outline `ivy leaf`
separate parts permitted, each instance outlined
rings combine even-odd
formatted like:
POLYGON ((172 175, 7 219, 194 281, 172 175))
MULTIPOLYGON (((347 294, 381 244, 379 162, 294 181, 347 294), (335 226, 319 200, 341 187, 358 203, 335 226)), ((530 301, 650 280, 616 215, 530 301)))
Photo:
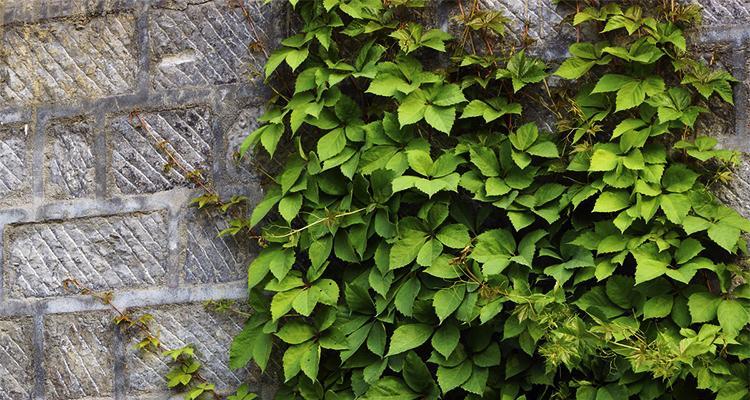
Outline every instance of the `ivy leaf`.
POLYGON ((286 343, 294 345, 303 343, 311 339, 316 333, 314 327, 300 321, 289 321, 276 333, 276 336, 286 343))
POLYGON ((446 393, 457 388, 466 382, 470 377, 473 370, 472 363, 467 360, 457 366, 452 368, 441 366, 439 366, 437 371, 438 383, 443 392, 446 393))
POLYGON ((468 245, 471 239, 467 226, 460 224, 452 224, 441 228, 436 237, 441 243, 451 248, 462 249, 468 245))
POLYGON ((653 297, 647 300, 644 305, 644 319, 657 318, 662 318, 668 316, 671 312, 673 304, 673 294, 666 294, 653 297))
POLYGON ((750 321, 750 317, 747 312, 747 310, 740 300, 734 300, 728 299, 721 301, 717 308, 717 314, 720 326, 721 326, 723 331, 731 337, 736 337, 739 333, 750 321))
POLYGON ((690 201, 687 196, 680 194, 673 193, 671 194, 664 194, 659 197, 660 206, 668 220, 676 224, 680 224, 685 219, 691 208, 690 201))
POLYGON ((621 210, 630 206, 630 195, 624 191, 609 191, 607 192, 603 192, 596 200, 593 210, 595 212, 613 212, 621 210))
POLYGON ((321 161, 327 160, 337 155, 343 151, 347 142, 344 130, 340 128, 337 128, 327 133, 327 134, 320 138, 317 144, 317 153, 321 161))
POLYGON ((637 263, 635 275, 635 285, 660 277, 666 273, 669 265, 669 254, 658 254, 655 249, 642 246, 642 248, 631 251, 637 263))
POLYGON ((684 164, 673 164, 665 172, 662 178, 662 185, 667 191, 679 193, 685 192, 692 188, 699 175, 684 164))
POLYGON ((415 324, 405 324, 397 327, 392 334, 390 344, 389 350, 386 356, 392 356, 418 347, 425 343, 432 335, 433 331, 433 327, 430 325, 417 323, 415 324))
POLYGON ((432 127, 441 132, 448 134, 451 132, 456 116, 456 111, 454 107, 440 107, 428 106, 425 110, 424 115, 425 121, 432 127))
POLYGON ((458 345, 460 338, 460 332, 457 326, 453 324, 446 324, 437 330, 433 336, 431 342, 434 349, 439 353, 446 358, 449 358, 458 345))
POLYGON ((419 394, 412 392, 409 388, 401 379, 389 376, 378 380, 372 385, 369 388, 362 398, 364 400, 413 400, 421 397, 419 394))
POLYGON ((518 150, 522 151, 527 149, 533 145, 536 141, 539 135, 537 126, 533 123, 528 123, 518 128, 515 132, 508 136, 514 147, 518 150))
POLYGON ((719 223, 709 227, 707 232, 710 239, 729 252, 733 252, 741 234, 741 230, 733 226, 725 224, 719 223))
POLYGON ((688 303, 689 310, 693 323, 701 323, 713 321, 716 317, 718 308, 721 302, 721 298, 707 292, 696 292, 689 296, 688 303))
POLYGON ((439 290, 434 296, 433 301, 433 306, 441 323, 457 309, 463 301, 466 290, 465 284, 458 284, 451 287, 439 290))

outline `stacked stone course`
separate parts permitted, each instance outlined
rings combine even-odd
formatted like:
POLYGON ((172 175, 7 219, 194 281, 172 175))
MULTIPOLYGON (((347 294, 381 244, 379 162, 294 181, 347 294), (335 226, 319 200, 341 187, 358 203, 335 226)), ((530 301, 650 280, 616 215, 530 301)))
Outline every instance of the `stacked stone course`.
MULTIPOLYGON (((57 399, 166 399, 163 360, 134 351, 134 340, 113 326, 111 310, 90 297, 74 295, 63 288, 63 279, 72 278, 93 289, 113 292, 116 306, 154 314, 156 331, 168 347, 194 343, 204 366, 203 375, 227 391, 246 381, 267 398, 274 385, 252 368, 231 372, 227 365, 230 340, 241 328, 241 318, 207 312, 202 301, 245 298, 245 268, 256 250, 242 239, 216 237, 225 224, 220 217, 195 210, 188 205, 197 193, 180 169, 164 170, 167 157, 158 147, 162 143, 183 164, 202 171, 222 194, 246 194, 251 204, 263 196, 259 182, 247 164, 236 164, 233 156, 239 142, 255 127, 268 93, 260 77, 265 58, 259 42, 270 52, 288 32, 291 19, 283 0, 267 6, 260 0, 242 0, 254 21, 252 25, 232 0, 0 0, 0 233, 4 242, 0 252, 0 400, 57 399), (152 133, 133 127, 131 113, 135 112, 154 129, 152 133)), ((702 53, 721 52, 719 60, 741 80, 735 89, 736 107, 705 127, 729 147, 748 152, 748 44, 750 40, 750 0, 702 0, 706 28, 696 33, 702 53)), ((560 24, 570 11, 547 0, 481 0, 485 6, 502 10, 511 18, 510 35, 517 40, 526 36, 536 41, 530 50, 554 63, 564 57, 566 45, 575 38, 575 30, 560 24)), ((723 194, 750 217, 750 164, 743 163, 736 184, 723 194)), ((430 21, 449 30, 456 1, 435 0, 430 6, 430 21)))

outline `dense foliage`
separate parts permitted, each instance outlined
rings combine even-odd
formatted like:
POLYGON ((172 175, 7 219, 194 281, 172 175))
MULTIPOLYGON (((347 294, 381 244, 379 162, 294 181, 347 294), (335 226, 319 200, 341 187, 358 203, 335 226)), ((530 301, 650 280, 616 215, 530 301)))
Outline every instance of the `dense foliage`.
POLYGON ((292 73, 294 79, 282 78, 261 125, 242 145, 283 159, 283 167, 248 220, 236 220, 230 233, 243 234, 260 224, 265 248, 249 267, 250 303, 255 312, 233 344, 230 364, 237 369, 252 361, 265 370, 275 346, 282 358, 284 383, 280 398, 347 399, 487 398, 502 399, 748 398, 750 343, 750 287, 740 261, 750 223, 710 194, 711 185, 726 180, 738 154, 716 148, 716 139, 696 135, 696 125, 714 102, 732 102, 731 75, 692 57, 682 30, 696 22, 696 8, 671 4, 667 7, 609 4, 600 8, 581 8, 572 21, 586 41, 571 44, 568 57, 555 72, 522 48, 502 40, 507 20, 498 12, 462 4, 455 21, 457 37, 419 24, 421 0, 289 0, 301 19, 301 32, 285 39, 266 64, 267 77, 292 73), (556 132, 546 132, 524 115, 527 109, 547 107, 556 132))

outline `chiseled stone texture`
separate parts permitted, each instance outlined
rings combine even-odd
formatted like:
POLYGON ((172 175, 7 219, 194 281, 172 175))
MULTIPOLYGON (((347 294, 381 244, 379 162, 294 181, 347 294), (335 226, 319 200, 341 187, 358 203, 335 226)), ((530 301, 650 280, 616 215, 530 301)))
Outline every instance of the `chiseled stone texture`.
MULTIPOLYGON (((229 348, 233 338, 242 328, 242 319, 227 315, 221 315, 206 311, 201 304, 160 306, 156 308, 137 310, 135 314, 150 313, 154 318, 151 329, 158 334, 160 340, 166 348, 173 349, 190 344, 194 345, 197 358, 202 362, 201 375, 208 381, 216 384, 218 391, 227 391, 235 388, 244 382, 249 382, 252 387, 257 387, 259 372, 245 370, 231 371, 228 366, 229 358, 229 348)), ((126 368, 129 395, 136 396, 139 392, 158 391, 164 389, 165 382, 163 377, 169 369, 164 360, 151 353, 143 353, 133 347, 139 339, 134 335, 127 343, 128 354, 126 368)))
MULTIPOLYGON (((167 1, 160 2, 152 10, 149 21, 149 34, 151 46, 151 64, 152 86, 156 89, 210 84, 247 83, 254 78, 261 76, 265 58, 263 50, 259 47, 260 43, 267 43, 284 21, 276 5, 263 5, 261 0, 252 0, 244 2, 245 9, 252 19, 252 25, 246 18, 241 8, 236 6, 230 7, 225 0, 189 1, 167 1)), ((270 47, 266 52, 274 50, 270 47)))
POLYGON ((133 8, 139 0, 4 0, 5 4, 4 17, 4 23, 8 24, 13 23, 29 23, 44 19, 68 17, 82 17, 90 15, 99 15, 133 8))
POLYGON ((30 124, 15 124, 4 126, 0 125, 0 205, 18 205, 24 197, 30 193, 31 183, 30 165, 31 161, 30 141, 32 140, 32 130, 30 124))
POLYGON ((134 39, 134 16, 130 14, 118 14, 91 18, 75 24, 64 21, 55 21, 26 25, 16 25, 6 26, 2 38, 6 57, 0 57, 0 104, 18 106, 39 102, 65 103, 106 96, 128 93, 133 91, 137 66, 134 39))
POLYGON ((246 279, 247 267, 250 257, 250 242, 246 238, 229 235, 218 236, 221 231, 227 227, 226 216, 218 216, 204 210, 199 210, 192 208, 187 211, 185 232, 187 237, 184 268, 185 280, 190 283, 213 283, 234 281, 246 279))
POLYGON ((239 150, 241 145, 247 136, 260 126, 257 120, 262 114, 262 110, 257 107, 249 107, 239 111, 235 120, 225 133, 225 137, 226 147, 224 151, 226 163, 226 174, 235 182, 239 181, 244 184, 257 182, 257 174, 256 167, 250 161, 254 156, 252 149, 248 150, 244 157, 239 158, 239 150))
POLYGON ((32 346, 33 327, 31 318, 27 317, 0 319, 0 400, 31 400, 33 383, 32 346))
POLYGON ((66 294, 62 281, 68 278, 75 278, 83 285, 94 290, 104 290, 116 288, 133 288, 160 284, 165 281, 168 239, 166 217, 162 211, 136 214, 86 218, 57 222, 32 223, 6 227, 5 238, 8 250, 4 267, 7 294, 15 298, 56 296, 66 294))
POLYGON ((742 25, 750 23, 750 1, 746 0, 698 0, 697 3, 701 5, 703 9, 703 23, 707 26, 738 25, 742 25))
POLYGON ((171 189, 178 186, 191 186, 183 171, 176 167, 164 169, 168 163, 170 154, 185 168, 191 171, 200 170, 206 177, 211 171, 211 153, 214 141, 214 137, 211 127, 211 114, 209 109, 204 107, 191 107, 193 108, 144 113, 139 114, 150 128, 138 127, 140 121, 127 115, 117 117, 111 122, 109 132, 112 152, 111 159, 112 164, 111 171, 117 191, 124 194, 150 193, 171 189))
POLYGON ((86 197, 92 197, 95 190, 95 180, 94 157, 92 150, 94 140, 94 136, 90 121, 81 119, 53 122, 46 130, 47 138, 46 161, 46 178, 47 182, 45 195, 50 198, 60 199, 86 197))
POLYGON ((81 399, 85 398, 111 396, 114 388, 114 326, 111 311, 48 315, 44 320, 45 339, 44 344, 44 360, 46 375, 46 400, 81 399))

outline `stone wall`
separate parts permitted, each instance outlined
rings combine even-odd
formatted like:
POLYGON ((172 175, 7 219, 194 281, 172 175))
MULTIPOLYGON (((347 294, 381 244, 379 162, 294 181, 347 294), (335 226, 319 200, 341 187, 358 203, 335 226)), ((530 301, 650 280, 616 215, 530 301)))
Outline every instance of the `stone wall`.
POLYGON ((114 327, 112 311, 89 297, 76 295, 63 287, 63 280, 71 277, 92 290, 113 291, 116 306, 154 314, 154 328, 168 348, 194 343, 204 365, 201 375, 227 391, 247 380, 259 389, 268 388, 255 370, 229 371, 227 346, 242 326, 242 319, 204 310, 204 300, 245 298, 246 268, 255 251, 254 244, 216 236, 226 223, 218 213, 205 213, 188 205, 198 192, 179 168, 164 169, 168 156, 159 147, 164 145, 184 166, 201 171, 223 194, 245 194, 253 204, 262 195, 259 181, 247 164, 237 165, 234 155, 237 145, 252 128, 268 94, 258 78, 265 59, 261 43, 270 52, 287 32, 287 9, 246 0, 244 6, 254 22, 250 23, 236 2, 184 0, 174 1, 116 0, 0 0, 0 232, 4 241, 0 253, 0 399, 168 399, 163 378, 168 366, 156 356, 143 357, 134 348, 134 339, 114 327), (149 124, 151 131, 135 128, 133 111, 149 124))
MULTIPOLYGON (((246 194, 253 203, 261 196, 260 183, 248 165, 234 162, 235 147, 253 127, 268 94, 258 78, 266 55, 287 32, 290 18, 283 5, 262 5, 262 0, 244 0, 243 6, 254 22, 250 24, 235 0, 0 0, 0 232, 4 241, 0 251, 0 400, 49 399, 164 399, 164 362, 153 356, 143 357, 133 349, 133 340, 112 324, 112 312, 89 297, 74 295, 63 288, 63 280, 70 277, 95 290, 112 290, 118 307, 153 313, 161 339, 171 347, 193 342, 206 365, 203 374, 225 391, 246 380, 268 397, 274 385, 255 370, 229 371, 227 347, 243 321, 204 310, 204 300, 244 298, 245 269, 254 252, 252 244, 216 236, 225 223, 219 216, 196 211, 188 203, 197 192, 179 169, 164 170, 167 159, 159 147, 165 145, 180 162, 203 171, 223 194, 246 194), (154 130, 150 133, 133 127, 131 113, 136 111, 154 130)), ((750 152, 748 133, 750 0, 703 0, 706 28, 696 33, 697 51, 727 66, 742 82, 735 87, 736 110, 727 109, 702 128, 721 138, 725 146, 750 152)), ((535 43, 531 50, 553 62, 561 59, 576 32, 561 22, 569 11, 549 0, 482 0, 485 6, 500 9, 513 18, 511 36, 518 37, 525 28, 535 43)), ((723 195, 750 217, 750 163, 744 163, 735 185, 723 195)), ((449 29, 456 2, 434 0, 431 22, 449 29)))

